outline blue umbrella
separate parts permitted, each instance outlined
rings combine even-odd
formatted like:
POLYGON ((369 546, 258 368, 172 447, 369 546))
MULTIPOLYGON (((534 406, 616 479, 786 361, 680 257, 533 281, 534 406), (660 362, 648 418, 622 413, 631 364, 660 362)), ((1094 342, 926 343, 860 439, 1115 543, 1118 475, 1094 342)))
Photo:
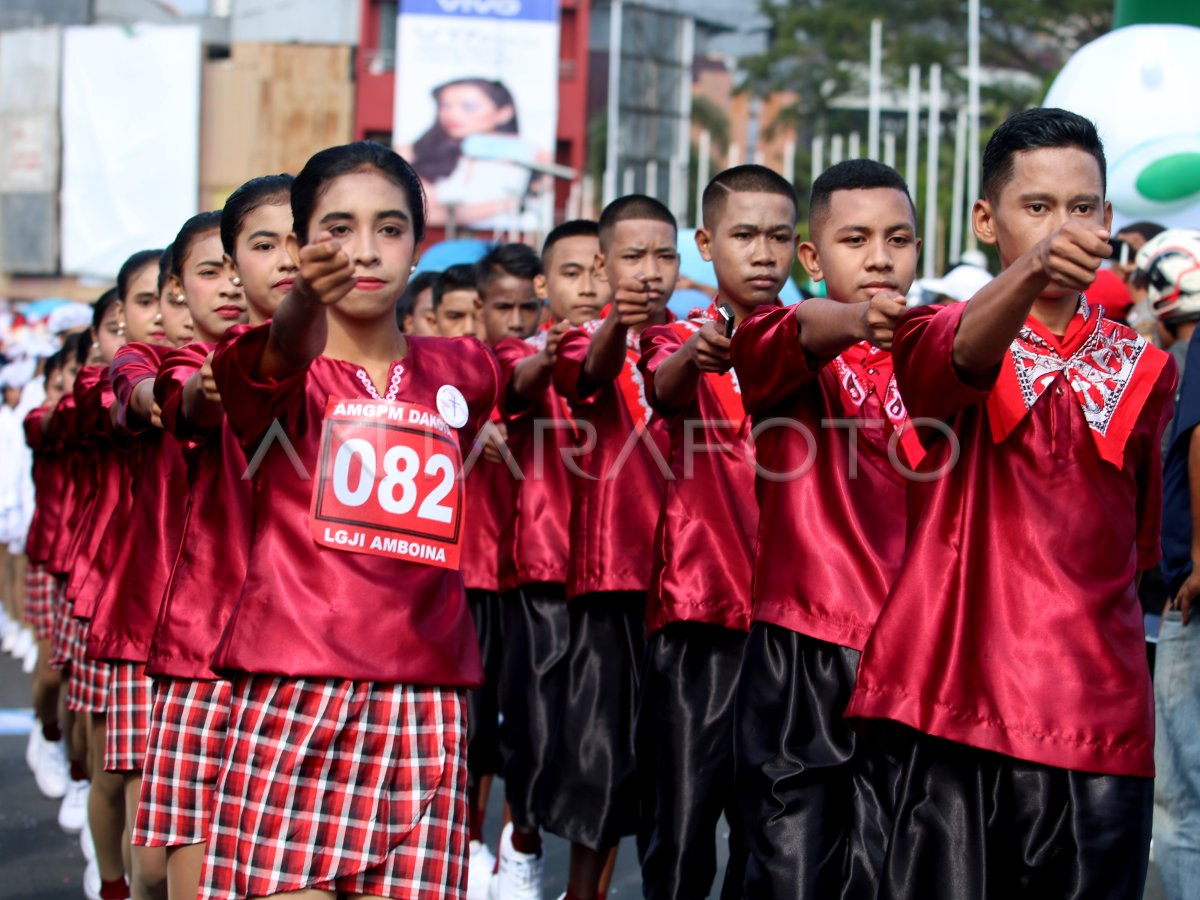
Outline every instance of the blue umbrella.
POLYGON ((70 303, 71 301, 59 298, 47 298, 31 302, 23 308, 23 314, 27 320, 39 320, 48 317, 53 310, 59 307, 70 303))
MULTIPOLYGON (((711 287, 715 290, 717 281, 713 264, 703 259, 695 242, 695 229, 683 229, 678 232, 677 248, 680 255, 680 274, 698 284, 711 287)), ((785 305, 791 305, 801 300, 803 296, 789 277, 780 292, 780 297, 785 305)), ((675 311, 673 300, 670 308, 675 311)), ((711 296, 706 302, 711 301, 711 296)))
POLYGON ((440 272, 453 265, 462 264, 473 264, 483 257, 493 247, 491 243, 475 239, 460 239, 439 242, 428 247, 422 255, 414 274, 427 271, 440 272))

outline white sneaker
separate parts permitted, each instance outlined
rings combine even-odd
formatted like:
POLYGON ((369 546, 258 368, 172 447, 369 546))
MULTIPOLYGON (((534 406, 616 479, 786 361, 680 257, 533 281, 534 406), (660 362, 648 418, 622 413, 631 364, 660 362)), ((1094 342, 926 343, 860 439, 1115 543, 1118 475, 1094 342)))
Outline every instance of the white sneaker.
POLYGON ((58 815, 58 824, 63 831, 69 834, 76 834, 81 831, 87 819, 87 810, 90 782, 86 780, 76 781, 72 780, 66 790, 58 815))
POLYGON ((30 644, 23 657, 22 669, 25 674, 31 675, 35 670, 39 654, 39 649, 36 641, 31 640, 30 644))
POLYGON ((50 742, 43 739, 40 745, 40 751, 35 772, 35 779, 40 792, 48 799, 64 798, 67 793, 70 782, 70 771, 63 741, 50 742))
POLYGON ((85 859, 89 862, 95 861, 96 855, 95 847, 88 818, 85 815, 83 826, 80 832, 80 846, 85 859))
POLYGON ((97 862, 93 860, 88 863, 83 876, 83 891, 88 900, 101 900, 101 878, 97 862))
POLYGON ((36 775, 38 758, 40 754, 40 746, 44 739, 42 733, 40 721, 34 718, 26 748, 25 757, 26 762, 31 771, 36 775))
POLYGON ((517 853, 511 842, 514 825, 510 821, 505 827, 502 833, 499 846, 499 868, 488 889, 487 900, 538 900, 542 897, 544 860, 541 855, 517 853))
POLYGON ((471 840, 469 847, 468 883, 466 894, 466 900, 487 900, 489 886, 493 878, 496 861, 494 856, 483 841, 471 840))

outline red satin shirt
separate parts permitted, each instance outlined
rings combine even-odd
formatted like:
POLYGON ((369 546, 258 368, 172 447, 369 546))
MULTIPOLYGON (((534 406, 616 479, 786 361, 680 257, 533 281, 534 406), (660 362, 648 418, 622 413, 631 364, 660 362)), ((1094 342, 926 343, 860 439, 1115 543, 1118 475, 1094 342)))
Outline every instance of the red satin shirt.
POLYGON ((1042 764, 1098 774, 1153 776, 1153 703, 1134 575, 1158 562, 1161 497, 1160 437, 1171 410, 1174 363, 1163 368, 1130 433, 1121 469, 1102 460, 1076 397, 1060 373, 1003 442, 993 440, 985 404, 994 378, 976 386, 963 382, 952 360, 953 341, 965 303, 940 311, 922 308, 904 318, 893 340, 897 375, 911 414, 947 422, 953 441, 928 428, 920 430, 928 448, 921 472, 949 471, 942 479, 911 483, 909 497, 910 533, 907 557, 861 660, 857 687, 846 715, 895 719, 928 734, 1042 764))
MULTIPOLYGON (((212 365, 229 423, 251 459, 273 420, 278 419, 305 471, 302 477, 278 443, 268 448, 253 476, 251 542, 245 583, 215 654, 214 669, 278 674, 294 677, 338 678, 447 686, 476 686, 483 680, 476 636, 459 571, 318 546, 309 533, 308 515, 327 399, 340 397, 360 399, 368 396, 351 363, 320 356, 304 371, 282 380, 265 380, 256 371, 270 328, 264 324, 221 346, 212 365)), ((436 393, 442 385, 456 386, 468 400, 470 419, 458 435, 465 459, 476 432, 496 403, 499 379, 497 363, 486 347, 474 339, 409 338, 397 399, 436 409, 436 393)))
POLYGON ((64 396, 56 408, 44 433, 44 440, 59 459, 63 472, 62 510, 59 526, 50 538, 47 554, 47 568, 53 574, 64 579, 67 572, 67 553, 75 526, 82 511, 82 499, 79 485, 81 452, 77 442, 75 426, 77 412, 74 394, 64 396))
POLYGON ((562 451, 572 446, 574 426, 563 400, 551 385, 533 402, 522 401, 511 392, 510 386, 516 364, 540 351, 546 339, 543 332, 527 341, 511 338, 500 341, 493 349, 500 364, 504 380, 501 408, 508 431, 508 447, 523 477, 515 486, 514 513, 501 537, 501 590, 508 591, 525 584, 546 583, 566 584, 569 557, 570 485, 562 451))
POLYGON ((61 456, 45 437, 44 428, 49 409, 43 406, 31 410, 26 416, 23 425, 26 442, 33 455, 33 476, 36 502, 34 516, 30 526, 26 542, 26 554, 32 564, 43 565, 47 562, 54 533, 60 527, 63 501, 64 473, 61 456))
MULTIPOLYGON (((514 481, 506 463, 489 461, 480 450, 468 474, 465 485, 465 509, 461 572, 466 589, 496 592, 500 590, 499 576, 501 552, 501 534, 508 527, 513 514, 514 481)), ((499 413, 493 412, 491 419, 494 423, 499 421, 499 413)))
POLYGON ((624 375, 616 381, 600 385, 585 394, 579 383, 596 321, 562 335, 552 379, 559 394, 567 400, 579 427, 571 476, 572 494, 570 525, 571 548, 567 585, 567 598, 595 592, 644 591, 650 586, 652 555, 649 551, 664 494, 669 440, 665 423, 657 416, 649 416, 640 435, 635 426, 635 413, 641 419, 642 411, 630 410, 628 394, 620 382, 622 378, 640 382, 640 373, 636 372, 636 355, 627 351, 624 375))
POLYGON ((753 420, 758 473, 756 488, 761 513, 754 572, 752 617, 837 645, 862 649, 901 561, 904 543, 904 478, 887 453, 893 434, 877 390, 870 393, 852 417, 845 415, 834 367, 812 361, 803 350, 794 308, 772 308, 755 313, 740 324, 732 340, 732 356, 746 408, 753 420))
POLYGON ((154 379, 170 348, 134 342, 119 349, 110 370, 120 423, 133 434, 140 449, 140 473, 121 543, 94 614, 88 638, 88 655, 96 659, 145 663, 162 599, 181 546, 187 495, 187 473, 179 441, 162 430, 137 421, 129 403, 135 388, 148 379, 154 379))
POLYGON ((647 634, 673 622, 694 621, 745 631, 749 628, 754 547, 758 524, 758 509, 754 494, 753 450, 748 446, 750 422, 745 413, 735 374, 702 374, 696 393, 685 407, 669 410, 655 397, 654 380, 659 367, 685 344, 687 338, 680 330, 698 327, 681 324, 649 327, 641 335, 639 367, 644 376, 648 401, 668 425, 670 440, 669 461, 674 478, 666 483, 666 493, 654 539, 654 565, 646 612, 647 634))
POLYGON ((146 669, 149 675, 193 679, 216 679, 210 660, 244 582, 250 541, 251 482, 242 478, 247 466, 245 455, 226 419, 210 431, 199 431, 182 419, 180 412, 184 385, 201 367, 206 357, 217 345, 196 342, 167 354, 155 380, 155 395, 160 407, 164 429, 183 443, 188 475, 189 491, 179 558, 163 598, 149 650, 146 669))

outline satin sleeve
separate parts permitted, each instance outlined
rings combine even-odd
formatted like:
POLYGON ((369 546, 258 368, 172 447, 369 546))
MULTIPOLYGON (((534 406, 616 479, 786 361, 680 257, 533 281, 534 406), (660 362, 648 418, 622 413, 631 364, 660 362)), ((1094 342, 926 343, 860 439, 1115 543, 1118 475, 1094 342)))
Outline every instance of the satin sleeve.
POLYGON ((269 322, 246 331, 233 340, 222 344, 214 354, 213 373, 231 427, 243 446, 255 445, 275 419, 283 417, 289 406, 302 402, 308 373, 307 368, 281 379, 267 378, 258 372, 271 327, 269 322))
POLYGON ((505 421, 509 421, 520 416, 530 414, 534 408, 534 404, 512 391, 513 378, 517 365, 538 352, 528 342, 515 338, 505 338, 496 344, 492 349, 499 366, 501 382, 500 389, 500 408, 505 421))
POLYGON ((23 421, 23 431, 26 444, 32 452, 38 452, 45 448, 45 431, 43 427, 45 417, 49 411, 48 407, 40 406, 29 411, 23 421))
POLYGON ((576 409, 592 405, 598 396, 603 385, 595 385, 591 391, 585 393, 581 388, 581 379, 583 368, 591 343, 592 335, 579 328, 569 331, 561 337, 553 373, 553 380, 556 391, 576 409))
POLYGON ((110 368, 110 379, 115 399, 116 413, 116 424, 131 434, 143 433, 151 428, 151 423, 130 409, 131 398, 137 386, 147 379, 153 379, 157 376, 160 360, 147 344, 133 343, 124 345, 117 353, 110 368))
POLYGON ((1159 376, 1146 411, 1154 419, 1146 449, 1137 471, 1137 567, 1140 572, 1157 566, 1162 558, 1161 530, 1162 526, 1163 488, 1162 436, 1174 413, 1174 391, 1177 378, 1176 363, 1171 357, 1159 376))
POLYGON ((182 441, 195 441, 206 435, 206 430, 193 428, 182 415, 182 404, 184 388, 189 379, 199 371, 214 345, 200 342, 193 342, 166 355, 155 378, 154 394, 161 411, 160 416, 165 431, 174 435, 182 441))
POLYGON ((657 414, 667 416, 677 413, 679 409, 667 408, 658 402, 654 388, 654 380, 658 367, 683 346, 684 340, 674 327, 667 325, 657 325, 646 328, 641 334, 640 343, 641 355, 637 366, 643 377, 647 401, 657 414))
MULTIPOLYGON (((953 362, 953 343, 967 303, 959 303, 945 308, 921 307, 906 313, 895 332, 892 351, 897 383, 911 418, 946 420, 960 410, 985 400, 999 374, 999 365, 980 380, 967 382, 953 362)), ((930 429, 923 429, 922 434, 930 433, 930 429)))
POLYGON ((744 407, 751 415, 769 411, 810 383, 818 376, 821 367, 813 364, 800 343, 800 327, 793 307, 779 307, 771 306, 753 314, 742 322, 734 332, 731 348, 732 362, 741 388, 744 407))

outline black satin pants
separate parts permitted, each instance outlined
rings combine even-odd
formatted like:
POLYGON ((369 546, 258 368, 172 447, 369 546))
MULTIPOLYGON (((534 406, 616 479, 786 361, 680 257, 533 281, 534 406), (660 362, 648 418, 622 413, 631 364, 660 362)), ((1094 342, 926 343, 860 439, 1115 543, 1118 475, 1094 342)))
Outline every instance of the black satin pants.
POLYGON ((879 900, 1141 900, 1146 875, 1151 827, 1153 779, 1092 774, 1040 765, 936 738, 887 722, 887 752, 902 768, 890 840, 878 894, 879 900))
POLYGON ((881 785, 887 785, 889 770, 875 771, 876 759, 867 754, 862 740, 841 717, 854 687, 859 652, 758 621, 752 624, 745 646, 735 702, 735 763, 737 792, 748 850, 744 895, 751 900, 853 900, 873 897, 888 829, 881 785))
POLYGON ((499 697, 504 716, 500 732, 500 745, 506 798, 517 826, 528 829, 541 825, 540 797, 545 792, 542 785, 550 760, 564 693, 570 638, 570 623, 564 585, 560 584, 538 583, 525 585, 502 596, 501 606, 504 640, 499 675, 499 697))
POLYGON ((468 733, 467 756, 468 778, 472 790, 477 786, 482 776, 499 774, 500 768, 499 704, 498 689, 501 643, 500 597, 494 592, 472 589, 466 591, 469 609, 475 625, 484 671, 484 683, 477 689, 469 691, 467 697, 467 717, 468 733))
POLYGON ((605 851, 617 844, 622 836, 636 834, 639 808, 634 757, 634 719, 644 647, 644 592, 605 592, 578 596, 569 601, 570 637, 566 681, 551 763, 546 773, 542 824, 546 831, 597 851, 605 851))
POLYGON ((721 898, 731 900, 741 897, 746 853, 735 800, 733 776, 733 703, 746 634, 709 624, 683 622, 666 625, 650 637, 647 647, 636 730, 637 767, 642 807, 638 839, 639 856, 642 864, 643 894, 649 900, 701 900, 708 897, 716 872, 715 835, 723 811, 731 828, 729 856, 721 898))

